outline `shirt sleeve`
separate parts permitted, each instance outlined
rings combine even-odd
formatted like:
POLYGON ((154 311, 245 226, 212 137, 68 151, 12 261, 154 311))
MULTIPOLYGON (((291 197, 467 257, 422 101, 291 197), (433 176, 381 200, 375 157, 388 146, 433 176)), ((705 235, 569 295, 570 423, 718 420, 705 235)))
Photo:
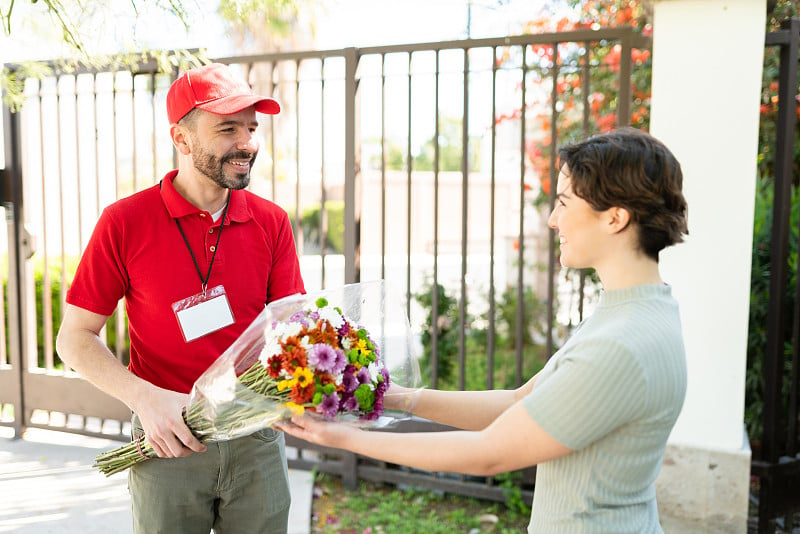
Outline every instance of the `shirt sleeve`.
POLYGON ((270 302, 291 295, 299 293, 306 293, 300 269, 292 228, 287 214, 283 211, 276 240, 272 264, 269 275, 267 300, 270 302))
POLYGON ((114 311, 119 301, 124 295, 128 285, 128 277, 125 269, 120 246, 121 240, 119 229, 107 207, 101 214, 85 250, 82 255, 74 278, 66 296, 66 301, 71 304, 101 315, 110 316, 114 311))
POLYGON ((644 406, 645 382, 642 371, 631 353, 623 347, 613 343, 583 343, 566 352, 553 356, 552 367, 540 377, 530 394, 525 397, 523 402, 530 416, 541 428, 560 443, 574 450, 582 449, 638 416, 644 406))

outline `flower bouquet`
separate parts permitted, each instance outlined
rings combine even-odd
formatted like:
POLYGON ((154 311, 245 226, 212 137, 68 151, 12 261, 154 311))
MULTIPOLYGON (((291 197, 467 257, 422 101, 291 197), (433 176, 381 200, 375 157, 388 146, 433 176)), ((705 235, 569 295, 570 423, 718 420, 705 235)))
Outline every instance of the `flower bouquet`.
MULTIPOLYGON (((195 382, 183 416, 187 425, 201 442, 222 441, 250 434, 297 413, 310 412, 330 420, 346 421, 361 426, 384 426, 409 416, 408 412, 387 412, 383 407, 384 394, 392 382, 408 387, 419 387, 419 370, 415 347, 406 315, 396 298, 390 299, 383 281, 347 285, 337 289, 287 297, 270 303, 241 335, 195 382)), ((97 456, 94 466, 107 476, 157 456, 143 434, 127 444, 97 456)))

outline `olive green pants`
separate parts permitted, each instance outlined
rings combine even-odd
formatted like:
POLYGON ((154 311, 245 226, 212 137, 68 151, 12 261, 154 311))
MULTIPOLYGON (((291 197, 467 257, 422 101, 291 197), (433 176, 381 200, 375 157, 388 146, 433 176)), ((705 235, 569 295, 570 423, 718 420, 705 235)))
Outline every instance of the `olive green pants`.
MULTIPOLYGON (((207 451, 182 458, 167 459, 155 458, 132 466, 129 473, 128 485, 132 502, 134 534, 207 534, 213 529, 215 534, 286 534, 291 495, 290 494, 283 433, 268 428, 251 435, 228 441, 207 443, 207 451)), ((141 429, 134 415, 133 433, 142 433, 141 429)))

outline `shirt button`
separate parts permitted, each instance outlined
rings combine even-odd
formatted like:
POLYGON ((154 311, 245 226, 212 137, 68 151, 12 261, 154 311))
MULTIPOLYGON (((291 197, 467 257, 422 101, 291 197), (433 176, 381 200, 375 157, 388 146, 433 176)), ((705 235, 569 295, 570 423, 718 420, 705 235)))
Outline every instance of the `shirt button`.
POLYGON ((213 228, 210 228, 209 231, 210 234, 213 234, 214 230, 213 228))
POLYGON ((215 250, 215 246, 211 245, 209 250, 212 252, 216 251, 215 250))
POLYGON ((204 213, 200 213, 200 215, 199 213, 200 217, 204 217, 207 215, 204 213))

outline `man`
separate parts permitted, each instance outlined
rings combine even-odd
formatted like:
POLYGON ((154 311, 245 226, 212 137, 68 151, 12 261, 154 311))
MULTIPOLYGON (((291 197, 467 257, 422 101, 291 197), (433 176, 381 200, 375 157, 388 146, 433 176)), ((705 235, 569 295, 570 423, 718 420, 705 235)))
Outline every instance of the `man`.
POLYGON ((284 209, 245 190, 258 149, 256 113, 276 114, 281 109, 275 100, 257 95, 224 64, 212 64, 186 71, 169 89, 166 105, 179 165, 156 185, 110 205, 102 212, 67 295, 67 306, 56 344, 63 361, 100 389, 124 402, 133 412, 133 434, 144 432, 159 458, 134 466, 128 475, 136 534, 209 532, 213 527, 216 534, 286 532, 290 500, 283 434, 269 429, 234 440, 203 445, 192 434, 180 415, 195 379, 241 334, 269 301, 304 291, 290 222, 284 209), (130 363, 127 369, 115 359, 98 334, 123 296, 129 321, 130 363))

